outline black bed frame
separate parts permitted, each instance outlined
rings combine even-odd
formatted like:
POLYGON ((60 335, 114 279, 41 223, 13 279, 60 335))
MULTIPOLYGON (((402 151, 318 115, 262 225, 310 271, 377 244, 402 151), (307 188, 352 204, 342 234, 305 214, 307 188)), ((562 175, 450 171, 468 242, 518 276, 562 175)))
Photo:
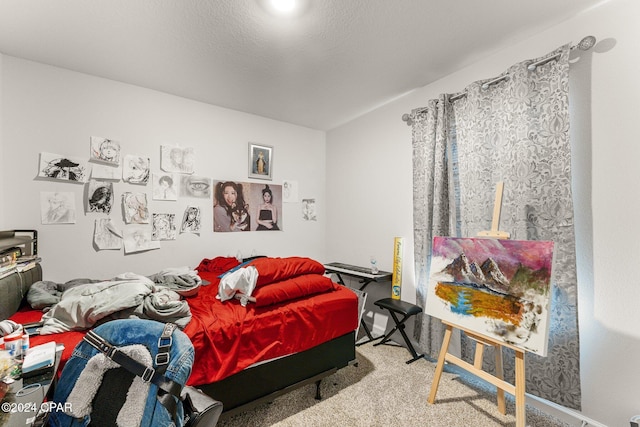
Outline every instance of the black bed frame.
POLYGON ((356 363, 355 348, 355 330, 342 336, 307 350, 251 367, 218 382, 197 387, 210 396, 223 403, 223 411, 221 419, 246 411, 258 405, 272 400, 297 388, 312 383, 316 383, 316 400, 321 398, 319 391, 320 381, 325 377, 334 373, 339 369, 356 363))

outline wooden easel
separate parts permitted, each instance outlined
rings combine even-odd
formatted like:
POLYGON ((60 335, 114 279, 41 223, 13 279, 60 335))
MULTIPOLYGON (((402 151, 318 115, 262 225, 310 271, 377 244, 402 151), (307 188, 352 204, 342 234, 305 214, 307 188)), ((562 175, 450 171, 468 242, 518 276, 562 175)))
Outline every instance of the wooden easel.
MULTIPOLYGON (((445 362, 453 363, 497 387, 497 405, 500 413, 506 414, 506 407, 504 393, 505 391, 515 396, 516 427, 525 427, 526 418, 525 405, 525 371, 524 350, 516 347, 476 333, 446 321, 441 321, 446 327, 445 333, 436 368, 429 397, 427 403, 434 404, 438 387, 444 367, 445 362), (476 347, 473 365, 449 353, 448 349, 454 328, 461 330, 468 336, 476 341, 476 347), (502 347, 511 348, 515 353, 515 386, 503 380, 502 347), (485 346, 495 347, 495 359, 496 371, 495 376, 482 370, 483 355, 485 346)), ((488 237, 502 239, 508 239, 511 234, 498 230, 500 216, 503 187, 503 182, 497 182, 496 193, 491 230, 478 233, 478 237, 488 237)))

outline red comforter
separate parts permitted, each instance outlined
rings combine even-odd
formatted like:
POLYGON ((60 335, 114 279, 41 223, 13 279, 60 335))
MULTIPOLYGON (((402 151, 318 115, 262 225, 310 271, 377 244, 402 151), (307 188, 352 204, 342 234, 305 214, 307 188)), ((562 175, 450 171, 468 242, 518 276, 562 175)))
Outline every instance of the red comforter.
POLYGON ((357 297, 352 291, 334 283, 323 275, 324 267, 318 262, 305 258, 287 258, 259 258, 243 266, 253 265, 259 272, 257 285, 252 295, 257 301, 243 307, 238 300, 221 301, 217 299, 219 276, 237 264, 236 259, 218 258, 203 261, 198 268, 199 275, 212 284, 201 287, 197 296, 188 299, 193 318, 184 331, 194 343, 196 357, 192 373, 187 384, 196 385, 218 381, 259 362, 306 350, 355 330, 358 322, 357 297))

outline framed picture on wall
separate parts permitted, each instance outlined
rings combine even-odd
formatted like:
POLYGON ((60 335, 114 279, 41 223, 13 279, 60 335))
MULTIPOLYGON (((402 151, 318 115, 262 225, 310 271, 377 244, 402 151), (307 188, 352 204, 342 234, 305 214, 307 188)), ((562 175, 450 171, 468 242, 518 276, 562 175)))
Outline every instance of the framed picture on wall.
POLYGON ((249 164, 248 171, 249 169, 249 178, 272 180, 273 156, 273 147, 249 142, 249 154, 248 156, 249 164))

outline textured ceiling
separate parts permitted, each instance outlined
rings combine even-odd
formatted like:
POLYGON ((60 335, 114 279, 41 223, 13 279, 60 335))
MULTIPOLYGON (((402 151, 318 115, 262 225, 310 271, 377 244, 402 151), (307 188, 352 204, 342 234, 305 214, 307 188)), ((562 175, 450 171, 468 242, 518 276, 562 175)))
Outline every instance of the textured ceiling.
POLYGON ((321 130, 329 130, 413 89, 421 87, 490 53, 528 37, 571 17, 603 0, 305 0, 295 16, 274 16, 261 0, 0 0, 0 52, 5 54, 145 87, 229 108, 321 130))

